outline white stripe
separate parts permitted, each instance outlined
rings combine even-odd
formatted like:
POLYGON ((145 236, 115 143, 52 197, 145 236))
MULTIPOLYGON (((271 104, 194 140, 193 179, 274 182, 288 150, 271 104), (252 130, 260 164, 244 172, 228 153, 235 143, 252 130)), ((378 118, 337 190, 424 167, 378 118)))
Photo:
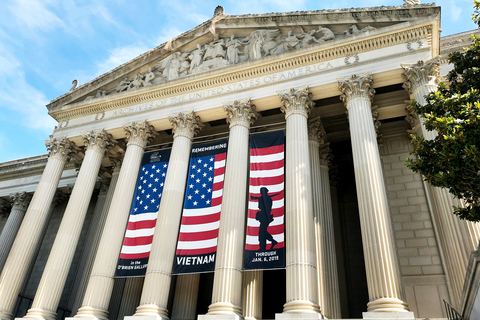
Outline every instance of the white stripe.
MULTIPOLYGON (((276 200, 272 202, 272 209, 275 209, 280 208, 284 206, 284 200, 283 198, 280 200, 276 200)), ((249 201, 248 209, 253 210, 258 210, 258 202, 256 201, 249 201)))
POLYGON ((214 169, 219 169, 217 168, 225 167, 225 158, 224 160, 216 161, 215 161, 214 165, 214 169))
POLYGON ((121 253, 126 254, 136 254, 150 252, 151 248, 151 244, 147 245, 143 245, 131 246, 123 246, 121 252, 121 253))
MULTIPOLYGON (((283 215, 279 217, 275 217, 273 221, 269 224, 269 226, 273 226, 282 225, 284 222, 284 217, 283 215)), ((254 227, 258 227, 260 226, 260 222, 254 219, 250 218, 248 218, 247 222, 247 226, 254 227)))
POLYGON ((147 229, 128 230, 127 230, 125 234, 125 238, 134 238, 139 237, 150 236, 154 234, 155 228, 149 228, 147 229))
POLYGON ((281 168, 269 170, 251 170, 250 173, 250 178, 259 178, 276 177, 280 176, 284 174, 284 169, 282 166, 281 168))
POLYGON ((222 182, 224 179, 224 174, 216 176, 214 176, 213 184, 214 183, 222 182))
POLYGON ((280 153, 271 154, 267 155, 251 156, 250 157, 250 163, 265 163, 277 161, 285 159, 284 158, 284 152, 280 152, 280 153))
POLYGON ((256 194, 260 194, 260 188, 265 187, 268 189, 268 193, 270 193, 279 192, 284 190, 284 184, 282 181, 282 183, 274 185, 270 185, 254 186, 250 185, 249 189, 249 193, 252 194, 252 193, 256 194))
POLYGON ((147 212, 149 213, 144 213, 140 214, 130 215, 129 220, 129 222, 135 222, 144 221, 153 220, 157 219, 158 212, 147 212))
POLYGON ((223 187, 221 190, 217 190, 212 192, 212 199, 222 197, 223 193, 223 187))
POLYGON ((213 247, 217 245, 217 238, 213 239, 197 241, 179 241, 177 246, 177 250, 185 250, 200 249, 209 248, 213 247))
POLYGON ((221 205, 217 205, 217 206, 203 208, 195 209, 184 209, 183 212, 182 216, 187 217, 208 215, 220 212, 221 210, 221 205))
POLYGON ((203 224, 185 225, 181 225, 180 229, 180 233, 195 233, 216 230, 219 228, 219 220, 215 222, 207 223, 203 224))
MULTIPOLYGON (((246 244, 253 245, 258 245, 259 243, 259 241, 258 236, 251 236, 247 235, 246 238, 246 244)), ((284 235, 283 233, 281 234, 272 234, 272 237, 278 242, 283 242, 284 240, 284 235)), ((271 242, 267 240, 267 244, 271 242)), ((269 246, 266 247, 269 248, 269 246)))

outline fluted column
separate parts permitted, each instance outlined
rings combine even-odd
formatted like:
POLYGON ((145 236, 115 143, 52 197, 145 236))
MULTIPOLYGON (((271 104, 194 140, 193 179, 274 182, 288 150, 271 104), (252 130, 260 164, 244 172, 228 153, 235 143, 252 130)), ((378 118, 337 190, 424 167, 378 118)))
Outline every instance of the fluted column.
MULTIPOLYGON (((126 279, 124 287, 117 318, 115 319, 122 319, 126 316, 132 315, 135 311, 135 310, 139 303, 142 290, 144 282, 144 277, 131 277, 126 279)), ((110 317, 110 320, 116 320, 114 319, 110 317)))
POLYGON ((337 265, 333 224, 333 217, 328 165, 330 157, 330 151, 329 144, 324 142, 325 131, 321 122, 320 118, 314 118, 309 123, 309 144, 310 162, 312 173, 313 205, 316 249, 317 274, 319 303, 322 314, 328 318, 335 319, 341 318, 337 265))
POLYGON ((207 315, 228 315, 232 317, 242 317, 241 301, 242 295, 242 275, 246 208, 247 178, 249 151, 249 127, 256 120, 255 106, 251 104, 250 97, 242 101, 236 101, 232 104, 224 105, 227 116, 226 120, 230 125, 230 129, 226 163, 226 167, 222 203, 215 270, 212 298, 212 303, 209 307, 207 315))
POLYGON ((243 275, 243 314, 245 320, 262 320, 262 307, 263 301, 262 297, 263 291, 263 271, 259 270, 254 270, 252 271, 245 271, 243 275))
POLYGON ((408 312, 408 306, 403 300, 399 269, 397 261, 390 215, 377 140, 372 114, 371 103, 375 91, 371 88, 372 80, 372 75, 368 73, 358 76, 354 75, 350 78, 339 80, 339 88, 342 93, 340 97, 348 110, 353 159, 363 246, 369 297, 368 312, 408 312))
POLYGON ((0 271, 2 270, 21 224, 23 219, 29 203, 31 199, 31 195, 24 192, 12 195, 11 194, 12 208, 5 225, 0 236, 0 271))
POLYGON ((27 313, 26 318, 55 319, 58 306, 79 238, 90 201, 95 185, 102 160, 104 156, 106 149, 113 145, 112 136, 102 129, 82 135, 87 148, 85 155, 68 203, 66 208, 47 262, 34 299, 32 306, 27 313))
POLYGON ((99 213, 97 213, 97 208, 95 208, 94 216, 90 224, 91 226, 87 239, 88 243, 84 246, 90 249, 86 254, 86 261, 84 264, 84 269, 81 275, 78 286, 77 293, 73 304, 72 311, 75 315, 82 304, 90 277, 96 255, 105 224, 107 216, 118 180, 120 172, 122 160, 122 157, 110 157, 110 160, 114 168, 113 169, 112 175, 107 191, 103 190, 106 185, 101 187, 101 190, 97 200, 97 205, 99 206, 99 213))
POLYGON ((286 123, 286 147, 285 194, 286 258, 286 303, 284 307, 284 313, 275 315, 279 318, 286 314, 293 313, 310 313, 311 318, 317 318, 321 317, 318 302, 315 246, 315 239, 313 222, 313 206, 311 176, 309 157, 307 120, 310 110, 314 105, 308 86, 304 86, 300 88, 278 93, 282 103, 281 111, 285 113, 286 123))
MULTIPOLYGON (((429 184, 425 184, 427 189, 432 196, 433 202, 432 218, 434 222, 433 226, 443 254, 446 275, 449 280, 449 288, 451 299, 450 303, 456 308, 460 308, 464 280, 471 251, 476 250, 480 235, 480 224, 462 220, 453 214, 453 206, 462 206, 461 202, 453 197, 446 188, 442 188, 434 187, 429 184)), ((404 69, 404 88, 410 93, 411 97, 421 105, 425 105, 426 101, 425 96, 437 90, 437 85, 440 81, 439 77, 440 64, 438 59, 433 59, 425 62, 421 61, 411 65, 401 65, 404 69)), ((435 139, 437 131, 427 131, 424 124, 424 116, 419 116, 419 126, 415 123, 420 129, 418 134, 422 134, 427 140, 435 139)), ((409 113, 410 120, 415 121, 416 114, 409 113)))
POLYGON ((203 125, 193 111, 186 113, 179 113, 175 116, 170 116, 169 119, 173 126, 174 139, 161 201, 147 269, 140 304, 134 316, 146 316, 156 319, 161 318, 168 319, 168 312, 167 308, 169 292, 171 281, 171 274, 183 206, 184 195, 189 164, 189 158, 191 150, 192 139, 203 125))
POLYGON ((62 173, 65 165, 71 154, 73 149, 70 141, 64 137, 60 139, 53 138, 45 142, 49 152, 49 157, 46 166, 26 213, 16 237, 0 277, 0 319, 12 319, 14 307, 30 265, 34 257, 34 253, 48 219, 49 210, 62 173))
POLYGON ((148 142, 152 140, 156 134, 152 126, 145 121, 134 123, 123 126, 128 140, 127 147, 120 172, 118 180, 109 210, 97 252, 82 306, 75 317, 80 318, 107 319, 108 315, 108 307, 114 283, 114 276, 129 216, 131 205, 135 190, 138 173, 145 148, 148 142))
POLYGON ((187 274, 183 275, 177 275, 176 285, 173 303, 171 319, 174 320, 196 320, 196 311, 197 301, 199 290, 200 274, 187 274))

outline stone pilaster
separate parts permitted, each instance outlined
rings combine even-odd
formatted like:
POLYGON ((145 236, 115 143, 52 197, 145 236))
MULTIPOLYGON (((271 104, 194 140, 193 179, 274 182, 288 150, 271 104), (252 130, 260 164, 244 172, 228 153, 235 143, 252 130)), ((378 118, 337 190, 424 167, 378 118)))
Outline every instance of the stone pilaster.
MULTIPOLYGON (((442 252, 444 268, 447 276, 451 303, 455 308, 460 308, 464 280, 471 251, 476 250, 478 244, 480 233, 480 224, 461 220, 453 214, 453 206, 462 206, 461 202, 453 197, 447 189, 434 187, 429 184, 425 183, 425 187, 433 200, 432 207, 432 217, 434 230, 442 252)), ((422 105, 426 104, 425 96, 437 90, 437 85, 440 81, 439 71, 440 69, 440 64, 438 59, 433 59, 425 62, 421 61, 412 65, 401 65, 404 69, 404 87, 410 94, 412 99, 422 105)), ((409 111, 407 118, 411 124, 416 134, 422 134, 427 140, 434 139, 437 133, 434 131, 427 131, 424 125, 424 120, 423 116, 419 116, 419 126, 416 121, 416 116, 411 108, 407 107, 409 111)))
POLYGON ((263 279, 263 271, 259 270, 255 270, 253 271, 244 271, 243 278, 243 315, 245 320, 258 320, 262 319, 262 309, 263 279))
POLYGON ((249 127, 256 119, 255 106, 251 104, 250 97, 242 101, 236 101, 232 104, 224 105, 227 116, 226 120, 230 125, 230 130, 226 163, 229 163, 226 167, 222 203, 215 270, 212 298, 212 303, 209 307, 208 315, 219 315, 242 316, 241 304, 242 292, 242 278, 246 201, 249 146, 249 127))
POLYGON ((335 241, 333 223, 333 217, 331 195, 329 176, 329 165, 330 153, 329 144, 324 141, 325 131, 321 122, 320 118, 313 118, 309 123, 309 148, 312 177, 313 203, 316 251, 317 274, 319 303, 322 314, 329 318, 337 319, 341 317, 337 265, 335 246, 335 241))
POLYGON ((137 123, 132 123, 123 127, 128 139, 127 147, 115 189, 109 209, 90 277, 82 306, 75 317, 80 318, 108 319, 108 307, 114 283, 114 276, 118 259, 121 249, 132 201, 135 191, 136 182, 139 170, 146 145, 150 141, 157 135, 152 126, 145 121, 137 123))
POLYGON ((101 190, 97 200, 98 212, 96 206, 87 239, 87 244, 84 246, 89 249, 85 256, 86 261, 84 265, 84 269, 79 280, 77 292, 72 308, 72 314, 76 314, 81 306, 85 295, 90 276, 93 266, 95 257, 97 252, 109 209, 112 202, 113 195, 118 181, 122 161, 122 157, 109 158, 113 166, 112 177, 107 187, 106 183, 101 186, 101 190))
POLYGON ((31 195, 27 194, 26 192, 22 192, 11 195, 12 208, 5 225, 0 236, 0 271, 2 270, 19 229, 22 222, 29 203, 31 199, 31 195))
POLYGON ((70 156, 73 151, 73 145, 64 137, 60 139, 53 138, 45 142, 49 152, 49 157, 44 171, 26 213, 11 249, 0 278, 0 319, 11 319, 13 316, 13 311, 24 280, 31 264, 38 242, 41 241, 42 232, 45 228, 49 215, 49 210, 65 165, 70 156))
POLYGON ((372 87, 372 75, 368 73, 359 76, 354 75, 350 78, 339 80, 339 88, 342 93, 340 97, 345 104, 349 114, 349 122, 358 202, 367 281, 369 295, 368 312, 394 312, 403 313, 408 311, 408 305, 403 301, 399 269, 395 249, 391 221, 381 163, 372 114, 371 101, 375 92, 372 87))
POLYGON ((60 225, 33 302, 25 318, 55 319, 58 306, 65 283, 80 235, 86 214, 95 185, 100 166, 106 150, 115 144, 111 136, 105 130, 101 129, 97 131, 92 131, 83 135, 83 138, 86 150, 84 159, 60 225))
POLYGON ((163 318, 168 319, 167 305, 171 280, 171 273, 175 252, 178 233, 182 214, 184 193, 188 171, 192 140, 194 136, 203 126, 199 118, 191 111, 186 113, 180 113, 175 116, 170 116, 169 119, 173 127, 174 139, 161 201, 147 269, 140 304, 134 316, 144 316, 155 319, 163 318))
POLYGON ((281 111, 285 113, 286 123, 286 150, 285 191, 286 261, 286 303, 282 314, 277 314, 276 318, 287 318, 294 315, 289 314, 305 313, 310 315, 303 315, 312 318, 321 318, 318 302, 315 245, 315 235, 313 222, 313 203, 310 165, 309 161, 308 132, 307 120, 310 110, 314 105, 308 86, 278 93, 282 103, 281 111))
POLYGON ((196 311, 197 301, 199 290, 200 274, 188 274, 184 275, 179 275, 177 276, 175 292, 173 303, 171 318, 173 320, 196 320, 196 311))

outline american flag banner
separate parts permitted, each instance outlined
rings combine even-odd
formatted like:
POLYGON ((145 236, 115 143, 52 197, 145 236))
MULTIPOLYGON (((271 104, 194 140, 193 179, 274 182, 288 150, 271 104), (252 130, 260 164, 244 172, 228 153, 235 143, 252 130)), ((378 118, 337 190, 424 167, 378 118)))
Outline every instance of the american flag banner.
POLYGON ((227 139, 213 143, 203 144, 196 144, 192 146, 192 150, 181 223, 179 234, 173 271, 174 274, 182 274, 214 271, 222 198, 227 146, 227 139))
POLYGON ((145 153, 143 157, 137 181, 136 188, 126 232, 115 276, 118 277, 136 277, 145 275, 156 223, 157 215, 161 199, 169 161, 170 153, 170 149, 156 151, 145 153))
POLYGON ((250 169, 248 213, 244 262, 244 269, 272 269, 285 267, 284 216, 284 151, 285 147, 283 130, 269 133, 259 134, 250 136, 250 169))

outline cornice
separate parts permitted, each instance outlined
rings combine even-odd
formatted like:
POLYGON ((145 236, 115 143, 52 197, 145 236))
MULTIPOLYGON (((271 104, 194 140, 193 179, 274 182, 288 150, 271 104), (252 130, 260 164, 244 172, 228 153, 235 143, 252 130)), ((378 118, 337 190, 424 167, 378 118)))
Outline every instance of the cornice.
MULTIPOLYGON (((31 158, 24 159, 20 159, 18 163, 0 167, 0 181, 4 181, 21 178, 34 176, 42 174, 45 168, 48 159, 48 155, 37 156, 40 159, 36 159, 28 160, 31 158)), ((73 162, 70 162, 65 165, 64 170, 76 169, 73 162)))
POLYGON ((82 103, 77 107, 73 105, 72 109, 49 112, 59 122, 129 106, 202 90, 284 71, 351 55, 374 50, 424 38, 432 42, 432 33, 438 21, 434 20, 423 24, 379 34, 361 36, 350 41, 336 44, 326 47, 322 47, 275 59, 262 59, 256 63, 247 63, 242 67, 237 65, 233 72, 230 68, 222 72, 197 78, 194 76, 190 79, 156 87, 116 96, 109 96, 109 100, 105 99, 87 104, 82 103))

